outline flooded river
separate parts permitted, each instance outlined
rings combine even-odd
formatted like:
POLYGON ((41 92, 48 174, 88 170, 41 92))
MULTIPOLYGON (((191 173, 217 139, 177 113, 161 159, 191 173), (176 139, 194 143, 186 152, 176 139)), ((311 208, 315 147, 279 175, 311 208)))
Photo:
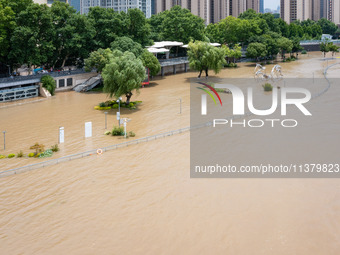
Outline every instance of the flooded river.
MULTIPOLYGON (((340 249, 340 180, 336 179, 190 179, 190 133, 165 138, 92 156, 7 177, 0 179, 0 254, 265 254, 310 254, 338 254, 340 249)), ((124 139, 105 135, 105 114, 92 108, 99 103, 107 100, 106 95, 98 93, 81 94, 73 92, 58 93, 54 98, 24 105, 0 108, 0 128, 7 131, 7 153, 23 150, 25 154, 30 153, 29 146, 37 142, 50 146, 57 142, 59 126, 65 126, 65 142, 54 158, 122 142, 124 139), (84 139, 84 124, 87 120, 93 122, 93 137, 84 139)), ((195 72, 155 79, 151 86, 140 90, 140 94, 131 99, 143 101, 138 110, 123 110, 121 116, 131 118, 127 129, 135 132, 138 138, 189 126, 190 93, 189 89, 190 79, 197 76, 195 72), (179 103, 182 98, 182 115, 179 103)), ((285 77, 311 77, 321 78, 327 62, 322 60, 321 52, 302 57, 300 61, 281 64, 285 77)), ((331 90, 312 103, 312 108, 316 110, 322 105, 328 104, 337 112, 340 106, 339 84, 332 84, 331 90)), ((217 77, 238 77, 253 78, 254 65, 240 64, 239 69, 224 69, 217 77)), ((37 162, 41 159, 0 159, 0 169, 4 170, 37 162)), ((233 145, 242 147, 245 154, 251 154, 251 148, 246 146, 249 136, 231 140, 233 145)), ((116 110, 110 110, 108 116, 108 127, 116 125, 116 110)), ((329 77, 339 78, 340 64, 329 71, 329 77)), ((325 114, 323 121, 332 121, 338 125, 333 116, 325 114)), ((339 139, 339 130, 334 128, 334 139, 339 139)), ((316 93, 319 88, 311 84, 312 91, 316 93)), ((302 141, 303 147, 308 148, 308 141, 302 141)), ((329 65, 337 61, 330 60, 329 65)), ((271 70, 272 64, 266 68, 271 70)))

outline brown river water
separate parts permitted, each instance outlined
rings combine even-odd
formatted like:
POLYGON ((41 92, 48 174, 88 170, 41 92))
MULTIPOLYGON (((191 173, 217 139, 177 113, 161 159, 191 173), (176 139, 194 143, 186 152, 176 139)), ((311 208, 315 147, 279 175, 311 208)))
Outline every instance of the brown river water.
MULTIPOLYGON (((340 254, 340 180, 336 179, 190 179, 190 132, 181 134, 88 157, 11 176, 0 178, 0 254, 265 254, 340 254)), ((57 142, 59 126, 65 126, 65 142, 52 159, 121 142, 125 139, 105 135, 105 112, 93 110, 94 105, 107 100, 106 94, 96 93, 83 94, 72 92, 59 93, 53 98, 23 105, 0 108, 0 131, 7 130, 6 154, 23 150, 26 155, 30 152, 29 146, 36 142, 42 143, 49 147, 57 142), (84 139, 84 125, 86 121, 93 121, 93 137, 84 139)), ((122 110, 122 116, 131 118, 127 129, 136 132, 136 138, 152 135, 189 126, 190 96, 190 78, 196 77, 197 73, 190 72, 155 79, 149 87, 141 89, 139 95, 134 95, 132 100, 144 101, 137 110, 122 110), (182 98, 182 114, 180 114, 179 98, 182 98)), ((281 64, 285 77, 311 77, 321 78, 326 64, 320 53, 313 53, 296 62, 281 64)), ((312 103, 313 110, 324 104, 331 105, 335 113, 340 107, 340 90, 332 89, 312 103)), ((217 77, 253 77, 254 65, 240 64, 240 68, 223 70, 217 77)), ((0 159, 0 171, 39 162, 40 159, 0 159)), ((242 147, 247 154, 247 137, 230 140, 236 146, 242 147)), ((110 110, 108 116, 108 127, 116 125, 116 110, 110 110)), ((329 70, 329 77, 339 78, 340 64, 329 70)), ((339 131, 334 128, 334 139, 339 140, 339 131)), ((333 120, 334 116, 325 115, 323 121, 333 120)), ((316 93, 319 88, 311 84, 311 91, 316 93)), ((301 147, 308 148, 308 141, 303 140, 301 147)), ((340 60, 329 60, 330 65, 340 60)))

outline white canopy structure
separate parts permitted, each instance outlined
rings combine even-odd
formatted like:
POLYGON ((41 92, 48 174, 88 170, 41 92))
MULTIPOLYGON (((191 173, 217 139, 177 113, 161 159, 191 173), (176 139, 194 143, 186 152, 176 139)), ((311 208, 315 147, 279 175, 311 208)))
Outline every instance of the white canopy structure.
MULTIPOLYGON (((210 45, 215 47, 219 47, 222 45, 218 43, 210 43, 210 45)), ((188 45, 183 45, 182 48, 188 48, 188 45)))
POLYGON ((147 47, 149 52, 153 53, 157 55, 157 53, 166 53, 166 58, 169 59, 169 57, 170 51, 172 47, 181 46, 183 46, 183 44, 182 42, 170 41, 162 41, 160 42, 155 42, 154 45, 147 47))
POLYGON ((163 48, 155 48, 151 47, 147 49, 149 52, 154 54, 161 53, 166 53, 170 51, 170 50, 163 48))

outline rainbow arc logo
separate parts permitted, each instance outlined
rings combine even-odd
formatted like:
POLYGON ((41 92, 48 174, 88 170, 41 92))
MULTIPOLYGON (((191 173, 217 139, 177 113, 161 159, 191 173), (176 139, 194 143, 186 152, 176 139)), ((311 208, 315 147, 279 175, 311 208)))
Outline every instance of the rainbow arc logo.
POLYGON ((200 84, 209 89, 211 90, 209 91, 210 90, 204 89, 206 88, 197 87, 197 89, 199 89, 203 91, 209 95, 212 99, 214 102, 216 106, 217 104, 217 103, 212 93, 210 92, 211 91, 216 95, 219 101, 221 106, 222 106, 222 102, 220 97, 216 90, 210 85, 207 84, 202 82, 198 82, 198 84, 200 84))

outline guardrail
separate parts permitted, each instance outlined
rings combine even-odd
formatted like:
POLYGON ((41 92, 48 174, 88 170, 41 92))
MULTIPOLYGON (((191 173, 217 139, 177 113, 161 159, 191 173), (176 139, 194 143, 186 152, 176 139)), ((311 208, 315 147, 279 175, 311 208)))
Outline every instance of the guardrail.
MULTIPOLYGON (((301 43, 299 44, 304 45, 315 44, 319 44, 323 42, 326 42, 325 40, 304 40, 299 42, 301 43)), ((340 44, 340 40, 328 40, 327 42, 333 42, 335 44, 340 44)))
MULTIPOLYGON (((42 168, 49 166, 56 165, 63 162, 66 162, 77 159, 82 158, 96 154, 98 149, 94 149, 89 151, 88 151, 70 155, 55 159, 53 159, 33 164, 25 166, 7 170, 0 172, 0 177, 3 177, 16 174, 22 173, 31 170, 42 168)), ((101 148, 100 149, 104 152, 121 148, 142 143, 151 141, 186 132, 192 129, 191 127, 184 128, 167 132, 146 137, 120 143, 101 148)), ((197 128, 199 127, 194 127, 197 128)))
POLYGON ((85 73, 85 70, 81 69, 76 69, 78 70, 64 71, 59 71, 61 72, 55 71, 47 73, 38 74, 34 75, 22 76, 17 76, 4 78, 0 78, 0 83, 11 83, 15 82, 22 81, 34 80, 39 79, 44 76, 49 75, 53 77, 58 77, 63 76, 74 75, 78 74, 85 73))

